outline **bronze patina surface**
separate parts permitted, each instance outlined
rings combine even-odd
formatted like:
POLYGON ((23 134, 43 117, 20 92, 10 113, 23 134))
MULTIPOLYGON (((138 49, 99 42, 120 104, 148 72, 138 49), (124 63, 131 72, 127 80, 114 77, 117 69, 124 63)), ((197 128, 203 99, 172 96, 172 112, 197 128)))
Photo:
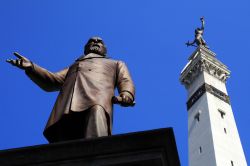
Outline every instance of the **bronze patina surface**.
POLYGON ((208 44, 207 46, 206 42, 203 37, 204 29, 205 22, 204 17, 201 17, 200 19, 202 24, 200 28, 196 28, 195 31, 195 39, 191 42, 188 41, 186 44, 188 46, 193 46, 198 47, 196 46, 201 46, 201 45, 209 49, 208 44))
POLYGON ((41 88, 46 91, 60 91, 49 119, 44 131, 45 136, 49 142, 55 142, 73 139, 97 137, 111 135, 112 127, 112 114, 113 102, 121 104, 123 106, 131 106, 134 104, 135 92, 135 88, 127 67, 124 62, 110 59, 106 57, 107 50, 103 40, 99 37, 91 37, 85 46, 84 51, 84 55, 80 56, 72 65, 58 72, 54 73, 47 70, 32 62, 27 58, 17 53, 13 53, 18 59, 8 59, 7 62, 25 71, 28 77, 41 88), (118 88, 119 96, 114 97, 114 91, 116 87, 118 88))

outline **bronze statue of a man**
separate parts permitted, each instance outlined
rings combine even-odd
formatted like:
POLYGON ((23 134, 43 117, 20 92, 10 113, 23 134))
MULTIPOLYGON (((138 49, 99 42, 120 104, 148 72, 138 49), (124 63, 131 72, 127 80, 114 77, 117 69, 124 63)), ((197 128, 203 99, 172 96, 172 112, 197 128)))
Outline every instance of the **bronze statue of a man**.
POLYGON ((114 95, 114 90, 117 86, 119 94, 119 101, 122 106, 130 106, 133 104, 135 96, 135 90, 134 85, 126 65, 121 61, 111 60, 106 57, 107 49, 102 39, 98 37, 91 37, 85 46, 84 51, 84 55, 79 58, 70 66, 56 73, 53 73, 33 63, 28 59, 16 53, 13 54, 18 58, 14 60, 12 59, 6 60, 11 64, 24 70, 31 80, 44 90, 49 92, 52 91, 60 91, 53 109, 44 131, 44 135, 49 142, 55 142, 74 139, 85 138, 90 138, 111 135, 112 127, 112 98, 114 95))
POLYGON ((196 28, 195 31, 195 40, 194 38, 193 42, 190 43, 189 41, 185 44, 188 46, 195 46, 194 44, 198 45, 196 46, 201 46, 201 45, 207 48, 209 48, 206 43, 206 42, 203 37, 204 29, 204 23, 205 25, 204 17, 201 17, 200 19, 202 24, 201 28, 196 28))

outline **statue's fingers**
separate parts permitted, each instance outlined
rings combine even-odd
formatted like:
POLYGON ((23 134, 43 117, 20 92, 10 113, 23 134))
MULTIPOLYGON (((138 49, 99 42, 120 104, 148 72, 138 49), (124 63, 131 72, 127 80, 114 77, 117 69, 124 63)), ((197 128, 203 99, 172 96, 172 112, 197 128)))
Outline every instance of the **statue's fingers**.
POLYGON ((12 60, 10 59, 6 59, 6 62, 11 63, 12 60))
POLYGON ((132 103, 132 100, 129 96, 123 95, 123 99, 122 97, 124 103, 128 104, 132 103))
POLYGON ((122 95, 122 102, 125 103, 126 103, 126 96, 124 95, 122 95))
POLYGON ((12 53, 18 58, 21 59, 25 58, 23 56, 16 52, 12 53))
POLYGON ((16 66, 18 66, 18 60, 12 60, 13 63, 12 64, 16 66))
POLYGON ((23 59, 20 59, 20 66, 23 66, 23 59))
POLYGON ((133 100, 131 98, 128 98, 128 103, 131 103, 129 104, 133 103, 133 100))
POLYGON ((127 95, 124 100, 125 103, 128 104, 130 103, 130 99, 127 95))
POLYGON ((16 64, 17 66, 21 66, 21 60, 16 60, 16 64))
POLYGON ((11 64, 16 66, 16 60, 10 59, 8 59, 5 61, 11 64))

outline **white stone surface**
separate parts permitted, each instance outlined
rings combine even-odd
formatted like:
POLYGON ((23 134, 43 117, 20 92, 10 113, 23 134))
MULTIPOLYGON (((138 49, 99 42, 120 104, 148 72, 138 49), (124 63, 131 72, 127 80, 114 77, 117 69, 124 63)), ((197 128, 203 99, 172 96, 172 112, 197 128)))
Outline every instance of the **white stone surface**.
POLYGON ((188 134, 189 156, 189 166, 216 166, 215 153, 213 144, 213 140, 211 127, 209 114, 207 102, 207 92, 189 109, 188 114, 188 134), (195 118, 195 117, 200 111, 200 121, 198 122, 195 118), (202 148, 202 152, 200 154, 199 150, 200 146, 202 148))
POLYGON ((185 84, 186 89, 189 89, 190 87, 200 74, 205 72, 206 73, 210 75, 224 83, 225 83, 227 79, 229 76, 230 72, 224 64, 223 64, 215 58, 215 54, 211 51, 203 47, 198 47, 192 55, 190 56, 188 64, 185 66, 181 73, 180 80, 180 81, 184 86, 185 84))
MULTIPOLYGON (((188 134, 189 156, 189 166, 232 166, 231 161, 233 162, 234 166, 247 166, 245 157, 236 125, 232 110, 231 105, 222 100, 210 93, 208 91, 202 95, 188 111, 188 134), (226 113, 222 119, 220 111, 226 113), (199 113, 199 121, 195 118, 199 113), (200 146, 202 151, 200 153, 200 146)), ((209 55, 207 51, 205 56, 198 48, 192 55, 189 62, 182 71, 180 79, 181 83, 185 85, 188 93, 188 99, 194 94, 199 87, 205 83, 211 85, 228 95, 225 84, 226 79, 230 73, 225 66, 214 57, 214 55, 209 55), (228 75, 226 78, 220 79, 216 73, 211 70, 204 70, 200 67, 196 67, 194 60, 198 61, 199 58, 205 60, 210 59, 211 60, 208 64, 213 62, 211 69, 215 65, 217 65, 216 70, 221 70, 228 75), (190 71, 197 74, 190 76, 190 71)), ((207 62, 201 62, 205 64, 207 62)))

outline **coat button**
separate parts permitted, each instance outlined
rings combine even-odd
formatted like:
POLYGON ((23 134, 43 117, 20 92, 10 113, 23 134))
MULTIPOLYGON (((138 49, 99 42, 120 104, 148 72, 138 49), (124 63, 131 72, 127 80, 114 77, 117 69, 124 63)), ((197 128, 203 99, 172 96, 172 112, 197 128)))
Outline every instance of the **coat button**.
POLYGON ((89 69, 87 70, 91 71, 91 69, 89 69))

